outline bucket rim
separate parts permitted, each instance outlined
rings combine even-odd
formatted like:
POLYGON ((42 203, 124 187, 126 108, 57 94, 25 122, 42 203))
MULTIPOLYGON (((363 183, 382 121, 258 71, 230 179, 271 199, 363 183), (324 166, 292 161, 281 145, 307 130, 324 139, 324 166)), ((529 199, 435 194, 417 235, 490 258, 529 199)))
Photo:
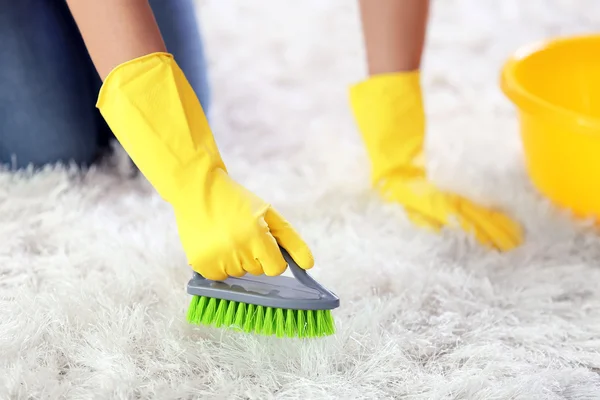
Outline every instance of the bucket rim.
POLYGON ((526 60, 534 55, 551 48, 574 42, 587 41, 598 41, 600 46, 600 34, 590 34, 588 35, 581 35, 567 36, 538 41, 524 45, 516 50, 507 60, 504 64, 501 70, 500 85, 502 91, 520 110, 537 114, 544 114, 549 117, 556 119, 560 119, 569 124, 573 124, 590 129, 600 130, 600 118, 593 117, 579 113, 557 105, 549 101, 526 90, 523 86, 517 79, 515 75, 516 69, 526 60))

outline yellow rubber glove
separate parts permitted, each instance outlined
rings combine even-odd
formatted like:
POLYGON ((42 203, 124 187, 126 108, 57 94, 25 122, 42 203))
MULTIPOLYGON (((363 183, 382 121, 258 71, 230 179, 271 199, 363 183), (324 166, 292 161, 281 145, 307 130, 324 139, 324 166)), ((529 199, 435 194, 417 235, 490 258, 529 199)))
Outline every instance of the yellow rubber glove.
POLYGON ((420 226, 439 231, 443 226, 458 224, 466 231, 474 234, 482 244, 505 251, 519 245, 522 240, 522 232, 520 226, 508 217, 496 211, 484 208, 460 196, 441 191, 427 180, 423 157, 425 122, 419 71, 412 72, 378 75, 350 87, 350 103, 360 132, 367 149, 372 165, 372 176, 373 184, 385 200, 402 204, 412 222, 420 226))
POLYGON ((192 268, 208 279, 221 281, 229 276, 241 276, 248 272, 256 275, 265 274, 271 276, 282 274, 287 266, 278 245, 285 248, 296 262, 304 269, 312 268, 314 262, 310 249, 288 222, 268 204, 235 182, 228 174, 220 155, 199 100, 172 56, 167 53, 153 53, 127 62, 115 68, 105 80, 99 95, 97 106, 117 138, 133 161, 161 196, 173 206, 182 245, 192 268))

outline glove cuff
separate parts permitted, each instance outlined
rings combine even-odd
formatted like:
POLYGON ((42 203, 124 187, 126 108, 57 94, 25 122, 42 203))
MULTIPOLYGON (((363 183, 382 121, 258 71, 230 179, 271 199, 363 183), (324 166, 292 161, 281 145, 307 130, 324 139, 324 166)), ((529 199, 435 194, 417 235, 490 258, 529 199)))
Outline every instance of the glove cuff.
POLYGON ((97 107, 120 143, 140 170, 157 190, 167 201, 171 201, 181 191, 181 187, 191 184, 184 179, 202 180, 198 173, 206 175, 212 170, 225 167, 200 103, 187 79, 171 54, 159 52, 146 55, 126 62, 116 67, 106 78, 98 96, 97 107), (185 172, 191 169, 197 171, 196 175, 185 172))
POLYGON ((407 171, 417 169, 417 160, 423 151, 425 128, 425 119, 419 71, 406 72, 376 75, 356 84, 351 87, 349 92, 350 104, 360 133, 367 150, 372 166, 372 178, 375 183, 392 172, 399 170, 407 171))

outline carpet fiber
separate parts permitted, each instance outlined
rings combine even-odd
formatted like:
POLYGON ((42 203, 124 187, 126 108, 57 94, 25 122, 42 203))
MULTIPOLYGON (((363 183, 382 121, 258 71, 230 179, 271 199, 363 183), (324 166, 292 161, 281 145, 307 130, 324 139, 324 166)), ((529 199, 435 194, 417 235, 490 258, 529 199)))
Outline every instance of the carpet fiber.
POLYGON ((535 0, 448 0, 434 2, 424 66, 424 83, 429 120, 427 146, 432 177, 443 186, 508 210, 526 225, 527 242, 508 255, 485 251, 462 233, 448 230, 438 237, 410 226, 401 209, 381 203, 368 187, 368 164, 347 106, 347 86, 365 76, 356 2, 347 0, 289 2, 260 0, 249 2, 214 0, 198 4, 209 54, 214 97, 213 127, 232 175, 273 204, 300 230, 313 249, 317 262, 313 275, 340 295, 343 306, 334 313, 339 333, 331 338, 306 342, 249 336, 190 326, 184 320, 189 298, 184 289, 190 274, 176 234, 172 213, 143 180, 130 180, 108 165, 81 175, 65 169, 52 169, 33 175, 0 173, 0 399, 192 399, 600 399, 600 267, 600 238, 586 222, 574 223, 565 212, 552 207, 533 190, 525 175, 514 110, 496 86, 502 61, 519 46, 536 39, 597 29, 600 5, 597 1, 535 0))

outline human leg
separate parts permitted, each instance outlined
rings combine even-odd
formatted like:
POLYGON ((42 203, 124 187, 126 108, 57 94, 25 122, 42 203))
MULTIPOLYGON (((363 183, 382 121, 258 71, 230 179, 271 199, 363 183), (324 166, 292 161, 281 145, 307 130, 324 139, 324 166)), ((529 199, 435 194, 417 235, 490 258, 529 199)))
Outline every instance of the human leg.
POLYGON ((414 71, 419 69, 426 35, 429 7, 429 0, 360 0, 361 19, 363 30, 369 75, 373 75, 406 71, 414 71))
POLYGON ((80 165, 90 165, 100 155, 102 138, 105 133, 102 118, 94 106, 97 94, 97 75, 74 22, 65 3, 61 1, 0 0, 0 34, 2 38, 3 56, 0 60, 0 164, 7 164, 19 169, 30 164, 39 167, 46 164, 75 162, 80 165))

